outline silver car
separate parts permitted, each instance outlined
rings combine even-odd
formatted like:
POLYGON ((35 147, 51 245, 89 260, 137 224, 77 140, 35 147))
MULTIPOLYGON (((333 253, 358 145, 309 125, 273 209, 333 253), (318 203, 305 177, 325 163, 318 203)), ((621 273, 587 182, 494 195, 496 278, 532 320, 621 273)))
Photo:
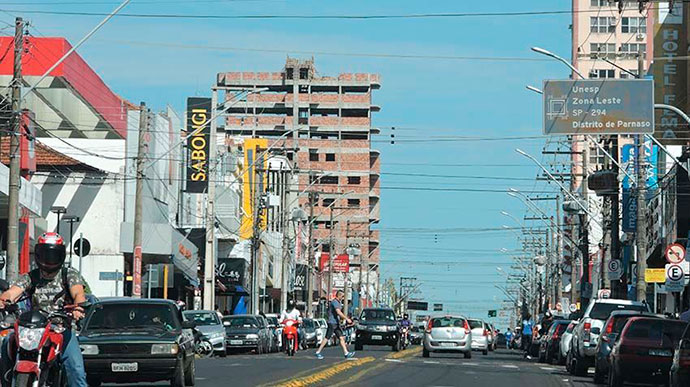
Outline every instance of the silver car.
POLYGON ((183 316, 186 320, 195 322, 196 326, 195 328, 212 344, 215 354, 222 356, 226 356, 226 331, 216 312, 208 310, 193 310, 183 312, 183 316))
POLYGON ((423 343, 423 357, 429 357, 431 352, 456 352, 463 353, 465 358, 471 358, 472 352, 472 333, 469 327, 468 321, 465 317, 457 316, 444 316, 440 317, 432 317, 429 321, 424 334, 423 343))
POLYGON ((469 319, 468 322, 471 330, 472 336, 472 350, 482 351, 483 355, 487 355, 489 350, 489 325, 482 320, 474 319, 469 319))
POLYGON ((557 356, 557 360, 558 364, 565 364, 568 352, 570 350, 572 339, 572 333, 574 328, 578 323, 578 321, 574 320, 568 326, 565 332, 562 334, 559 346, 560 346, 558 355, 557 356))

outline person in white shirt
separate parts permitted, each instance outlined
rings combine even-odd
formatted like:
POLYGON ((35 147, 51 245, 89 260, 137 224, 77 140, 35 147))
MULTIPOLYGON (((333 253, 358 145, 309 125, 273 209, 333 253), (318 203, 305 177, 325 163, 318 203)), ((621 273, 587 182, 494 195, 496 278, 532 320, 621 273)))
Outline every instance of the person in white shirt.
MULTIPOLYGON (((302 320, 301 313, 297 308, 294 300, 288 300, 288 304, 286 309, 283 312, 282 310, 279 322, 282 324, 285 320, 293 320, 297 321, 301 324, 302 320)), ((300 339, 302 336, 302 330, 301 326, 298 326, 297 336, 297 342, 300 343, 300 339)), ((281 341, 285 344, 285 339, 281 341)))

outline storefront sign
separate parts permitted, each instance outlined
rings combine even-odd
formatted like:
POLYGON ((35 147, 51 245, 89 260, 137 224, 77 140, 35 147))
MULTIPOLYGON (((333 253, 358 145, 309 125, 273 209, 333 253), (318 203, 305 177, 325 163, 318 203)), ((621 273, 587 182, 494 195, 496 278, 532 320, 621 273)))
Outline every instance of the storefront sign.
POLYGON ((306 289, 306 285, 307 272, 308 268, 307 265, 297 264, 296 266, 294 284, 294 290, 301 290, 306 289))
POLYGON ((233 290, 236 285, 244 286, 246 266, 247 261, 241 258, 218 258, 215 271, 216 279, 222 283, 227 289, 233 290))
POLYGON ((195 193, 202 193, 206 191, 208 184, 208 177, 210 129, 210 121, 212 112, 211 99, 209 98, 189 97, 187 101, 187 171, 186 192, 195 193))
MULTIPOLYGON (((345 254, 341 254, 333 257, 333 267, 335 273, 344 273, 349 272, 349 255, 345 254)), ((330 257, 329 253, 322 253, 321 258, 320 267, 322 271, 329 271, 329 261, 330 257)))

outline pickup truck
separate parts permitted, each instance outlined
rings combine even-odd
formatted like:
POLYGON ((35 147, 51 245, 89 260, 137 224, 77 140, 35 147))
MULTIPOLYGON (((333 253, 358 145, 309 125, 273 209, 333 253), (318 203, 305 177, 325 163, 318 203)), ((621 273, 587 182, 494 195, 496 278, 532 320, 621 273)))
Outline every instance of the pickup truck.
POLYGON ((569 368, 574 375, 581 376, 586 376, 589 367, 593 366, 595 357, 596 349, 600 334, 605 322, 613 311, 628 310, 645 312, 649 312, 648 306, 644 303, 635 301, 616 299, 594 299, 588 305, 579 323, 573 330, 571 346, 570 345, 571 354, 568 358, 572 363, 569 368))

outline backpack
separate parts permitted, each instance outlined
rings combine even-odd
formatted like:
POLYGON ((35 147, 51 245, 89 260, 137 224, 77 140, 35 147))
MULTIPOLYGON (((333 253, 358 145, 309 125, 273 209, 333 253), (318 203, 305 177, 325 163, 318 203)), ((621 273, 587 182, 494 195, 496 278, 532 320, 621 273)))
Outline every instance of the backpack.
MULTIPOLYGON (((67 280, 68 269, 64 268, 61 271, 61 275, 62 291, 60 292, 53 298, 52 303, 56 303, 60 298, 65 297, 66 304, 70 304, 74 302, 71 295, 69 289, 68 278, 67 280)), ((25 291, 30 297, 32 301, 36 288, 36 284, 41 281, 40 275, 40 271, 37 269, 29 272, 30 282, 30 287, 25 291)))

